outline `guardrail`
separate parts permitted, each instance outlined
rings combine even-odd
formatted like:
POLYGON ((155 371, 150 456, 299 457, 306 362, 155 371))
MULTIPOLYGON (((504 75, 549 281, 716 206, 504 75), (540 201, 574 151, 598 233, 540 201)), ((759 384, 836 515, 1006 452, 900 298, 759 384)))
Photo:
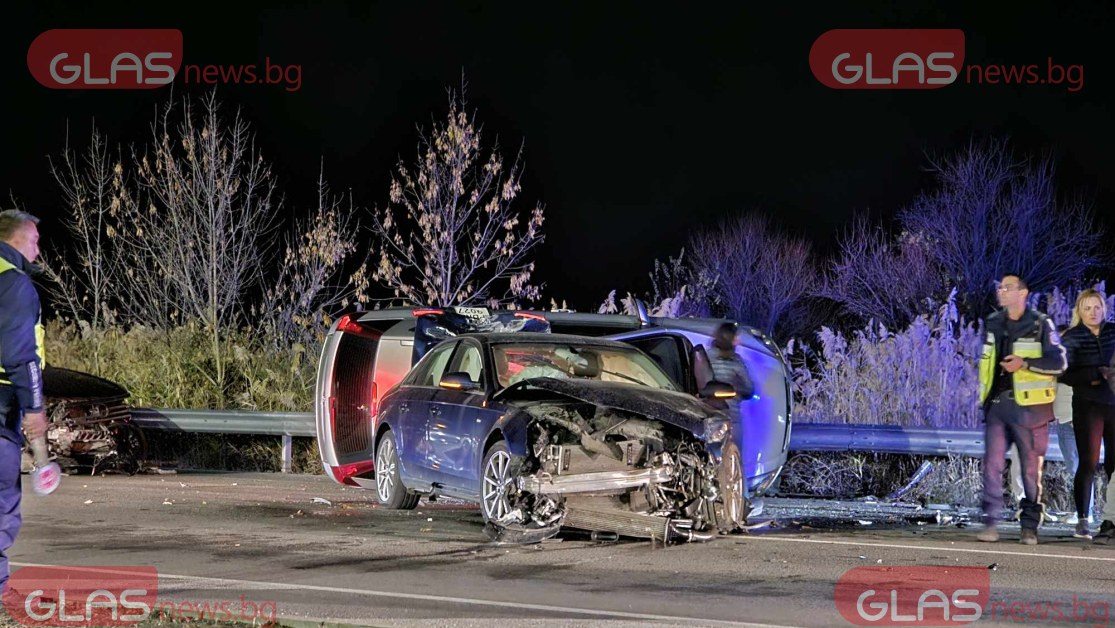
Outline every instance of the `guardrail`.
MULTIPOLYGON (((983 457, 985 446, 982 429, 942 429, 915 427, 837 424, 796 423, 792 427, 789 449, 793 451, 852 451, 943 456, 983 457)), ((290 472, 292 461, 292 437, 316 437, 313 413, 156 409, 138 408, 133 410, 133 419, 141 428, 198 433, 248 434, 282 436, 282 472, 290 472)), ((1046 459, 1050 461, 1063 461, 1057 438, 1057 430, 1052 429, 1046 459)))
POLYGON ((313 413, 277 412, 263 412, 230 410, 224 411, 206 410, 163 409, 135 408, 132 412, 133 421, 141 428, 196 433, 241 434, 282 436, 281 469, 285 474, 291 471, 293 456, 293 437, 316 437, 313 413))

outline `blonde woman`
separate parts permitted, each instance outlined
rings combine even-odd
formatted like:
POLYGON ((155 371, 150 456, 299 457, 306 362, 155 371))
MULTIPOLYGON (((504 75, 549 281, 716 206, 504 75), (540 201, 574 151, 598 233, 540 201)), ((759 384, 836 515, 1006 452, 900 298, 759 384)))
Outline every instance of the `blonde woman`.
MULTIPOLYGON (((1108 322, 1104 295, 1094 290, 1085 290, 1078 297, 1074 308, 1072 325, 1062 338, 1068 357, 1068 367, 1060 380, 1073 388, 1072 411, 1073 423, 1080 463, 1074 481, 1074 494, 1078 517, 1075 537, 1091 538, 1087 517, 1087 511, 1102 442, 1106 452, 1104 466, 1109 479, 1115 472, 1115 392, 1108 382, 1115 374, 1110 367, 1115 351, 1115 323, 1108 322)), ((1115 533, 1115 491, 1112 487, 1115 483, 1109 481, 1103 523, 1093 542, 1107 544, 1115 533)))

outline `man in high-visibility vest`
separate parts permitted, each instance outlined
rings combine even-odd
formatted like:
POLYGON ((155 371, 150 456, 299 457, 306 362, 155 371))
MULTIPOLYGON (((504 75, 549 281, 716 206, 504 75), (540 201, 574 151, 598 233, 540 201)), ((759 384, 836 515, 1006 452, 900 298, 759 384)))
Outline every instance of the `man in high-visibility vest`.
POLYGON ((38 295, 29 275, 39 270, 33 263, 39 255, 37 218, 19 210, 0 211, 0 369, 0 497, 0 591, 4 590, 9 574, 8 552, 14 543, 21 526, 21 457, 23 438, 20 428, 32 440, 45 435, 46 425, 41 371, 43 358, 41 315, 38 295))
POLYGON ((984 408, 986 453, 983 464, 983 508, 985 529, 978 534, 979 541, 993 542, 999 539, 998 525, 1003 509, 1003 475, 1007 450, 1013 444, 1017 446, 1025 495, 1021 501, 1021 544, 1037 545, 1037 529, 1042 517, 1041 492, 1041 474, 1049 438, 1050 424, 1055 420, 1052 405, 1056 395, 1057 378, 1067 367, 1066 353, 1052 319, 1026 306, 1029 293, 1027 283, 1018 274, 1006 274, 1000 281, 996 292, 1001 309, 984 320, 985 340, 979 366, 980 400, 984 408))

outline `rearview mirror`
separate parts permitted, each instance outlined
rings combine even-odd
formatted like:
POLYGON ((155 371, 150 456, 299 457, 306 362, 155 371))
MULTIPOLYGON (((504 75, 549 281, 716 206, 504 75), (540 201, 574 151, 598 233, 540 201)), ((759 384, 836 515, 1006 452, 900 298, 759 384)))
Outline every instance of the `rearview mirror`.
POLYGON ((439 387, 451 390, 466 391, 478 390, 480 387, 479 383, 472 380, 470 375, 465 372, 454 372, 443 375, 439 383, 439 387))

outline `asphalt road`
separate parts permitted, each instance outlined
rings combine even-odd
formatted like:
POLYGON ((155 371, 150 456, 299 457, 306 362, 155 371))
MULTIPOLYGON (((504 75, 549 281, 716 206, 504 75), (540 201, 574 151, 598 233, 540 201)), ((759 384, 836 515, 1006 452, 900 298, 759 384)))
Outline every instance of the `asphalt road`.
POLYGON ((344 624, 391 626, 490 626, 495 620, 518 626, 766 625, 771 626, 848 626, 834 604, 834 584, 850 568, 863 567, 961 566, 990 567, 991 597, 1011 607, 1015 618, 985 613, 980 625, 1059 624, 1074 612, 1089 625, 1107 625, 1108 605, 1115 606, 1115 546, 1094 546, 1072 538, 1068 527, 1045 526, 1039 547, 1019 546, 1017 528, 1006 528, 1003 541, 995 545, 975 542, 975 528, 936 523, 924 510, 921 524, 900 515, 903 510, 829 504, 803 509, 801 503, 773 500, 762 517, 771 524, 745 534, 720 537, 709 543, 663 547, 639 540, 601 544, 574 533, 534 546, 499 546, 486 543, 478 510, 463 504, 423 503, 413 512, 379 510, 370 492, 337 486, 325 477, 266 474, 184 474, 126 477, 67 477, 55 495, 38 498, 25 489, 24 528, 11 555, 14 569, 27 565, 156 566, 160 575, 160 601, 177 604, 224 600, 243 616, 298 618, 344 624), (1037 604, 1058 604, 1041 620, 1030 614, 1037 604))

